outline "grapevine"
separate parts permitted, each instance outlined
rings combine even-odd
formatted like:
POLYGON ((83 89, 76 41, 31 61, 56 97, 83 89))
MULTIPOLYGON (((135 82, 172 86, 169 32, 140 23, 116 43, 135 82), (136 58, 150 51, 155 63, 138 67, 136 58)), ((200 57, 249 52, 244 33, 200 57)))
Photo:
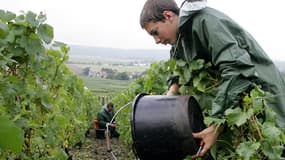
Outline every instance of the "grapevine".
POLYGON ((11 159, 68 159, 68 150, 85 137, 85 133, 91 124, 91 120, 95 117, 96 109, 99 105, 92 95, 84 86, 83 81, 77 78, 68 68, 65 63, 68 58, 69 47, 64 43, 53 41, 53 29, 49 24, 45 23, 46 17, 42 12, 38 15, 32 12, 22 12, 20 16, 8 11, 0 10, 0 110, 0 159, 6 158, 11 159))
MULTIPOLYGON (((180 60, 170 60, 153 63, 144 77, 134 82, 129 90, 127 95, 118 95, 118 97, 124 96, 125 102, 133 99, 135 95, 139 93, 160 94, 164 94, 167 89, 166 79, 171 74, 179 75, 180 79, 179 80, 181 95, 194 95, 198 100, 203 110, 206 125, 214 124, 225 126, 224 132, 220 136, 215 145, 211 148, 210 153, 214 159, 243 159, 247 160, 252 159, 282 159, 281 154, 284 148, 285 138, 284 131, 276 126, 276 113, 266 104, 266 98, 272 96, 257 86, 250 91, 243 94, 241 103, 234 108, 226 109, 224 117, 211 117, 211 103, 217 91, 217 87, 221 84, 221 79, 220 74, 211 64, 199 59, 189 62, 190 63, 180 60)), ((124 131, 126 141, 131 145, 131 136, 129 128, 124 131)), ((119 120, 121 124, 129 124, 128 119, 127 118, 119 120)), ((129 115, 129 110, 124 113, 129 115)), ((188 157, 187 160, 192 158, 188 157)))

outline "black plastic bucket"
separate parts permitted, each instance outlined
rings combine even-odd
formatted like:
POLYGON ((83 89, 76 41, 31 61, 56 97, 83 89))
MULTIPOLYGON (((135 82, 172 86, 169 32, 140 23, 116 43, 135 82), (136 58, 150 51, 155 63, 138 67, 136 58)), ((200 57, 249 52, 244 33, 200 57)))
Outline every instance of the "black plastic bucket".
POLYGON ((186 155, 195 155, 199 147, 199 140, 192 137, 192 132, 198 132, 205 128, 205 124, 203 122, 203 118, 199 104, 193 96, 176 96, 156 95, 138 94, 135 99, 132 107, 131 124, 134 152, 142 160, 180 160, 186 157, 186 155))

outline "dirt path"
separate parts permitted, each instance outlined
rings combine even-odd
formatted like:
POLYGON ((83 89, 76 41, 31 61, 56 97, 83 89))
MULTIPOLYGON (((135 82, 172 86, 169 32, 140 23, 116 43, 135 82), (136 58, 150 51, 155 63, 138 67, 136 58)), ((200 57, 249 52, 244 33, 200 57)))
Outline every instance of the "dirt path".
MULTIPOLYGON (((114 160, 114 159, 111 154, 112 153, 107 152, 106 143, 104 139, 96 139, 96 137, 94 129, 90 129, 89 133, 86 137, 84 141, 81 146, 77 146, 68 153, 72 156, 72 160, 114 160)), ((119 139, 113 138, 111 140, 112 150, 117 160, 133 160, 135 159, 131 151, 127 149, 126 145, 123 144, 119 139)))

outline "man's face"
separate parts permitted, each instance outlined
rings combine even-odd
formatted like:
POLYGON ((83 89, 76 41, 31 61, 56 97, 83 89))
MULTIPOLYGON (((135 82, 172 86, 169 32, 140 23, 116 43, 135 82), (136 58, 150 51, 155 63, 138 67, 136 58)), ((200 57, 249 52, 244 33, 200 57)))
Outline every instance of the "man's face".
POLYGON ((172 26, 166 21, 164 22, 160 21, 158 22, 150 22, 146 25, 145 29, 154 39, 156 44, 161 44, 168 45, 166 44, 174 45, 176 42, 176 30, 174 31, 172 30, 172 26))
POLYGON ((108 112, 112 112, 113 111, 113 107, 108 106, 108 112))
POLYGON ((165 11, 165 19, 164 21, 152 22, 147 23, 144 28, 154 39, 157 44, 162 44, 166 45, 168 44, 173 45, 176 43, 178 26, 177 25, 177 16, 170 12, 165 11))

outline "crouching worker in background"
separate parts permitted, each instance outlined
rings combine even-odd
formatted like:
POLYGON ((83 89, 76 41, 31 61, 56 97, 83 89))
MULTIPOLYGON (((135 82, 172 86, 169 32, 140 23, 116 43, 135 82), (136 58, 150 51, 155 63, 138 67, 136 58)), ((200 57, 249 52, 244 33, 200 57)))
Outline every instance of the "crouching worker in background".
MULTIPOLYGON (((106 129, 106 125, 111 121, 114 115, 114 111, 113 107, 114 107, 113 103, 108 103, 108 104, 103 106, 103 108, 99 111, 97 115, 97 119, 99 124, 99 129, 106 129)), ((119 138, 120 134, 116 131, 116 127, 117 127, 115 123, 114 122, 110 124, 109 125, 109 130, 111 139, 112 137, 119 138)), ((103 136, 104 138, 104 135, 103 136)))

